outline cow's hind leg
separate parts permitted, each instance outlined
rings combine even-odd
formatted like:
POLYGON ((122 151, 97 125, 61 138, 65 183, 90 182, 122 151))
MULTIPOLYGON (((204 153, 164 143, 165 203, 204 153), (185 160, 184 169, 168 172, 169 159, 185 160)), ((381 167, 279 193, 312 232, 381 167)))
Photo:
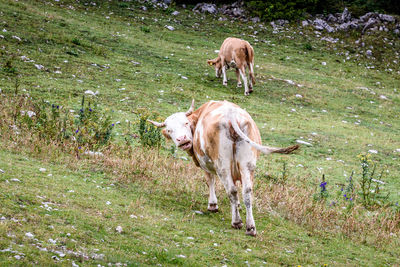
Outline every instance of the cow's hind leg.
POLYGON ((254 172, 256 165, 256 154, 255 156, 249 145, 242 141, 237 144, 237 160, 239 164, 242 184, 242 190, 243 202, 245 206, 246 210, 246 234, 252 236, 256 236, 256 229, 252 211, 252 203, 253 199, 252 195, 253 189, 253 178, 254 172))
POLYGON ((209 189, 208 209, 208 211, 213 212, 218 212, 218 208, 216 195, 215 190, 215 176, 207 172, 206 171, 206 176, 207 182, 209 189))
POLYGON ((237 87, 242 87, 242 83, 240 79, 240 76, 239 69, 236 68, 236 72, 237 82, 237 87))
POLYGON ((238 195, 238 190, 234 183, 232 179, 231 173, 229 168, 225 168, 218 171, 218 175, 222 182, 229 197, 230 202, 231 206, 231 211, 232 217, 231 226, 236 229, 241 229, 243 225, 243 223, 240 216, 238 206, 239 202, 238 195))
POLYGON ((247 79, 245 71, 245 67, 243 65, 239 70, 241 77, 243 81, 245 90, 244 95, 249 95, 250 91, 249 91, 247 79))

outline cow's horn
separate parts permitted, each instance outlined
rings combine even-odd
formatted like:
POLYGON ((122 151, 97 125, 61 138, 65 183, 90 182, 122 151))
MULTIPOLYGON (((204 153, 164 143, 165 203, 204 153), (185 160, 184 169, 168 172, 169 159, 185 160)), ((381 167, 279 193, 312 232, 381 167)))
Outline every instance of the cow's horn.
POLYGON ((151 123, 157 127, 160 128, 165 126, 165 122, 161 123, 150 120, 146 120, 151 123))
POLYGON ((194 110, 194 100, 193 98, 191 106, 187 112, 186 111, 186 116, 187 116, 191 115, 194 110))

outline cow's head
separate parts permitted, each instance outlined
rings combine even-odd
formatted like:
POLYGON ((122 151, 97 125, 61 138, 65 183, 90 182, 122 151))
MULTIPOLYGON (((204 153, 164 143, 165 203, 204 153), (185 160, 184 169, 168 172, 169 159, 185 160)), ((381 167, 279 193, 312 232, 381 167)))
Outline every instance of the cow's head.
POLYGON ((191 105, 191 106, 187 112, 183 112, 175 113, 168 117, 163 123, 159 123, 154 121, 148 120, 151 123, 157 127, 166 127, 162 131, 162 133, 166 138, 171 139, 176 145, 178 147, 184 150, 189 150, 192 148, 193 136, 192 129, 192 125, 188 118, 189 115, 191 115, 194 109, 194 98, 191 105))
POLYGON ((210 66, 214 66, 215 70, 215 74, 217 78, 220 77, 221 77, 222 69, 222 67, 221 58, 219 57, 216 58, 211 60, 208 60, 207 62, 210 66))

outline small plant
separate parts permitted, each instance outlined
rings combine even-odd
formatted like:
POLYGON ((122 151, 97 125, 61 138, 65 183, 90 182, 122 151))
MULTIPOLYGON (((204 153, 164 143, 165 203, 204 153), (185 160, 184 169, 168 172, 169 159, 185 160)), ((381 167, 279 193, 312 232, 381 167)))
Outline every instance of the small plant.
POLYGON ((275 184, 281 184, 283 185, 287 183, 288 175, 286 166, 286 162, 283 162, 282 170, 281 174, 275 175, 266 174, 265 177, 266 178, 271 181, 275 184))
POLYGON ((149 33, 150 32, 150 28, 147 26, 142 26, 140 27, 141 31, 142 31, 146 33, 149 33))
POLYGON ((304 49, 307 50, 311 51, 312 49, 312 45, 309 43, 305 43, 303 46, 304 49))
POLYGON ((148 123, 146 117, 140 117, 139 126, 139 130, 138 128, 140 140, 142 146, 147 147, 155 147, 160 148, 163 139, 162 138, 160 131, 153 125, 148 123))
POLYGON ((381 187, 385 184, 382 180, 383 170, 381 172, 376 178, 375 176, 376 168, 376 164, 374 164, 370 158, 371 157, 370 153, 365 155, 360 155, 358 156, 360 160, 362 169, 362 174, 361 178, 360 183, 361 192, 360 193, 363 204, 366 208, 374 206, 383 206, 388 199, 389 193, 385 196, 381 191, 381 187))
POLYGON ((3 66, 3 71, 6 73, 11 74, 15 74, 17 73, 17 69, 13 66, 12 61, 11 59, 10 59, 6 61, 3 66))
POLYGON ((322 178, 322 180, 320 184, 319 185, 320 189, 319 193, 314 194, 314 200, 320 200, 318 201, 324 200, 328 198, 329 194, 326 188, 327 184, 327 182, 325 180, 325 176, 323 173, 322 178))
POLYGON ((81 41, 77 38, 76 37, 72 39, 72 43, 76 45, 81 45, 81 41))

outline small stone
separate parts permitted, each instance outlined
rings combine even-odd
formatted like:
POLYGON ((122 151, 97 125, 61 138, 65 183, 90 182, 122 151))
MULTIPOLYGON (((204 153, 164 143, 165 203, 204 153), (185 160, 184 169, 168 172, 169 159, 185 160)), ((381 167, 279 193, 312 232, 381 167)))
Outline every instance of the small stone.
POLYGON ((325 62, 320 63, 324 66, 326 66, 328 64, 325 62))
POLYGON ((308 142, 301 140, 296 140, 297 143, 302 144, 309 146, 312 146, 312 144, 308 142))
POLYGON ((44 168, 40 168, 39 171, 41 172, 45 172, 47 170, 44 168))
POLYGON ((175 11, 171 13, 172 15, 176 16, 180 14, 180 12, 176 11, 175 11))
POLYGON ((121 226, 117 226, 116 229, 116 230, 118 233, 122 233, 123 231, 122 227, 121 226))
POLYGON ((367 151, 372 154, 376 154, 379 152, 376 150, 371 150, 373 149, 367 151))
POLYGON ((165 29, 166 28, 171 31, 174 31, 175 29, 173 26, 165 25, 165 29))
POLYGON ((29 238, 34 238, 34 235, 32 233, 28 232, 24 235, 29 238))
POLYGON ((106 205, 111 205, 111 203, 112 202, 108 201, 107 200, 106 205))
POLYGON ((200 211, 196 210, 197 211, 193 211, 197 214, 203 215, 204 213, 200 211))

